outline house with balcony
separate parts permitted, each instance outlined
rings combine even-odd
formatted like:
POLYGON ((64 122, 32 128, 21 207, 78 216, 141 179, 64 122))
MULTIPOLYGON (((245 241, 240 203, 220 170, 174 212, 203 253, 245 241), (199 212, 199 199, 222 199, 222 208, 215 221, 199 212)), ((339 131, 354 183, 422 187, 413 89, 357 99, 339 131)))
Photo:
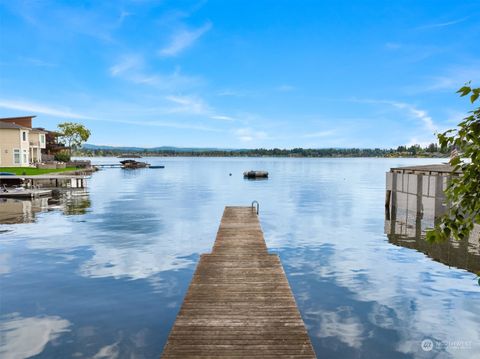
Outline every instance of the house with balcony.
POLYGON ((37 116, 25 116, 23 117, 18 117, 0 118, 0 167, 26 167, 31 166, 42 161, 42 153, 46 148, 46 134, 49 132, 42 129, 32 128, 32 119, 37 116))

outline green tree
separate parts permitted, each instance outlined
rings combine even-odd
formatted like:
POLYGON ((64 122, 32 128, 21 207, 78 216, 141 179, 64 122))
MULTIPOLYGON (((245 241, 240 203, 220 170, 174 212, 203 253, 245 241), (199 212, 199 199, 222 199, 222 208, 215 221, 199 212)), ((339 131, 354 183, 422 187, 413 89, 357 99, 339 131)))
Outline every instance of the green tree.
MULTIPOLYGON (((461 152, 461 156, 451 156, 450 163, 456 171, 461 171, 460 175, 452 177, 445 192, 449 207, 447 212, 433 229, 427 232, 427 240, 444 240, 452 237, 456 239, 468 238, 475 223, 480 224, 480 107, 470 112, 468 116, 459 123, 457 129, 452 129, 437 135, 442 149, 454 148, 461 152)), ((457 91, 462 97, 469 95, 471 103, 475 103, 480 95, 480 88, 473 88, 468 84, 457 91)))
POLYGON ((72 149, 78 149, 82 143, 86 142, 90 136, 90 132, 83 124, 69 122, 65 122, 58 125, 59 133, 58 139, 62 143, 69 148, 70 155, 72 153, 72 149))
POLYGON ((431 143, 426 149, 427 152, 433 153, 438 151, 438 147, 435 143, 431 143))

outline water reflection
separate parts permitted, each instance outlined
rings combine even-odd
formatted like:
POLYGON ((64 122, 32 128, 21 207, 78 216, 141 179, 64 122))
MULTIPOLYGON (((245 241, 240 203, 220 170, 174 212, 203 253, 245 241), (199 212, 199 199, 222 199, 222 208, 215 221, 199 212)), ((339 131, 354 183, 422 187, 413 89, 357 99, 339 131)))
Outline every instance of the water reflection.
POLYGON ((34 222, 36 214, 43 211, 47 211, 49 206, 48 198, 40 198, 31 200, 15 199, 0 198, 0 224, 6 224, 25 223, 34 222))
POLYGON ((0 198, 0 224, 10 224, 31 223, 36 221, 37 214, 53 210, 61 210, 66 215, 78 215, 85 214, 91 206, 88 192, 84 189, 69 190, 55 191, 55 196, 51 197, 43 197, 31 199, 22 199, 0 198))
POLYGON ((452 240, 441 243, 428 243, 425 238, 426 229, 434 227, 438 220, 439 216, 443 215, 446 211, 444 191, 446 187, 447 177, 443 176, 423 174, 407 174, 394 172, 387 174, 387 188, 392 188, 391 199, 391 205, 387 209, 385 219, 385 232, 390 243, 422 252, 431 258, 447 265, 468 270, 474 273, 480 273, 480 226, 475 226, 473 232, 468 239, 458 241, 452 240))
MULTIPOLYGON (((88 197, 49 200, 48 210, 33 213, 34 220, 20 225, 0 224, 1 326, 14 318, 53 318, 68 321, 69 325, 57 326, 58 335, 49 336, 37 358, 95 357, 144 358, 159 357, 184 296, 200 254, 210 252, 225 204, 249 205, 253 199, 260 201, 260 218, 269 250, 279 254, 318 357, 345 358, 416 358, 451 357, 470 358, 478 351, 480 340, 480 291, 473 274, 430 260, 423 253, 392 245, 384 234, 385 171, 408 160, 364 159, 222 159, 152 158, 149 163, 166 165, 164 170, 123 171, 119 169, 106 169, 94 174, 91 180, 88 197), (465 340, 472 343, 472 349, 423 352, 419 344, 426 336, 444 343, 450 340, 465 340), (250 168, 266 169, 271 175, 267 181, 244 181, 243 172, 250 168), (70 209, 65 205, 76 201, 79 205, 70 209)), ((16 323, 27 326, 29 322, 20 321, 16 323)))
POLYGON ((61 335, 69 330, 71 323, 67 320, 61 318, 57 316, 25 317, 20 316, 19 313, 12 313, 1 318, 1 329, 2 333, 0 347, 0 356, 5 359, 29 358, 41 353, 44 349, 47 343, 55 340, 61 335))

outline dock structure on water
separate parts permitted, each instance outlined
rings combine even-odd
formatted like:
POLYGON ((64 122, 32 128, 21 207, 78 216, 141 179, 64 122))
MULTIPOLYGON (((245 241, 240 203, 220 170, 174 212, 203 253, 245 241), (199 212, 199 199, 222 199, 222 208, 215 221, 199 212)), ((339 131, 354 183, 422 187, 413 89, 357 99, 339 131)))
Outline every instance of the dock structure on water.
POLYGON ((457 176, 462 173, 456 170, 451 166, 447 164, 435 164, 433 165, 409 166, 392 168, 386 174, 386 184, 385 207, 390 210, 397 207, 406 208, 415 205, 418 213, 422 212, 424 208, 435 208, 436 215, 444 212, 445 192, 448 184, 448 180, 453 176, 457 176), (412 201, 419 202, 413 205, 412 201))
POLYGON ((187 358, 292 358, 312 359, 316 357, 278 255, 268 253, 256 211, 251 207, 226 207, 224 211, 212 253, 202 255, 162 354, 162 359, 187 358))
POLYGON ((95 164, 91 165, 94 167, 101 168, 107 167, 112 168, 121 168, 121 163, 108 163, 106 164, 95 164))
POLYGON ((442 176, 446 175, 459 174, 461 171, 455 171, 454 167, 448 164, 435 164, 425 165, 411 166, 399 167, 391 168, 390 172, 400 174, 407 174, 428 175, 437 175, 442 176))
POLYGON ((6 183, 7 185, 13 182, 18 182, 24 184, 26 188, 47 187, 62 187, 81 188, 85 188, 87 184, 87 180, 91 176, 83 175, 67 175, 69 174, 61 175, 46 174, 42 175, 0 175, 0 184, 6 183))

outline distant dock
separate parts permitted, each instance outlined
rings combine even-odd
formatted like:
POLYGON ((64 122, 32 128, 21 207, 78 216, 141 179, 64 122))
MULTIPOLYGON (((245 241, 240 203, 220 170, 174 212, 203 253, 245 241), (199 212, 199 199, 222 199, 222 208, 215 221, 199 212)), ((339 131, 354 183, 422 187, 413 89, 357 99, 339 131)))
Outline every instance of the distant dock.
POLYGON ((183 358, 294 358, 312 359, 316 357, 305 327, 297 307, 278 255, 268 253, 256 211, 251 207, 226 207, 224 211, 212 253, 202 255, 185 298, 170 334, 162 355, 162 359, 183 358))
POLYGON ((108 164, 92 164, 93 167, 102 168, 108 167, 111 168, 119 168, 121 167, 121 163, 110 163, 108 164))

